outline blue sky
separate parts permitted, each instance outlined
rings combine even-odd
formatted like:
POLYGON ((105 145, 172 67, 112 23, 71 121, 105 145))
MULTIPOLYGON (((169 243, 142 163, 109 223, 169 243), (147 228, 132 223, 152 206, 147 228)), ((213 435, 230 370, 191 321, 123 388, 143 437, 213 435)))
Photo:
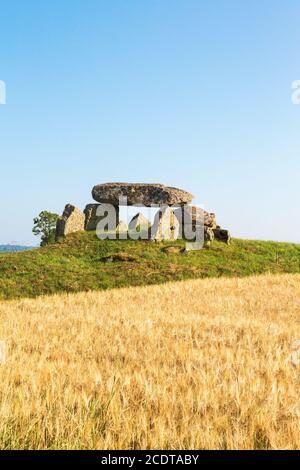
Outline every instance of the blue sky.
POLYGON ((236 237, 282 240, 300 242, 300 131, 300 107, 291 104, 291 83, 300 78, 300 7, 299 0, 255 0, 251 2, 236 0, 86 0, 56 0, 41 2, 37 0, 1 1, 0 54, 0 77, 7 85, 7 104, 0 107, 0 147, 1 169, 0 202, 0 243, 15 241, 30 244, 39 241, 31 234, 32 218, 44 209, 61 213, 65 204, 70 202, 82 207, 92 201, 90 191, 94 184, 112 181, 159 182, 189 190, 196 196, 196 202, 217 214, 219 222, 236 237))

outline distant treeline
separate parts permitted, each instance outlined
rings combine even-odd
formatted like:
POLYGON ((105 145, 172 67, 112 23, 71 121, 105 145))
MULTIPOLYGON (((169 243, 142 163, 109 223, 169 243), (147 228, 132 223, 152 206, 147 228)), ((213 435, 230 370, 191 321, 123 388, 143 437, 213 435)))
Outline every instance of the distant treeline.
POLYGON ((0 252, 17 252, 29 250, 35 248, 33 247, 24 246, 16 245, 0 245, 0 252))

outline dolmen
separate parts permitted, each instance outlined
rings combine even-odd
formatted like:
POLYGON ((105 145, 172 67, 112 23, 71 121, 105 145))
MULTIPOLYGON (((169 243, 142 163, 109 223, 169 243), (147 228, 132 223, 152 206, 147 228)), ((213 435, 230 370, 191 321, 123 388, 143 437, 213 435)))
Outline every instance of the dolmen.
POLYGON ((110 208, 114 209, 114 218, 111 227, 118 233, 131 230, 136 231, 146 227, 149 234, 148 239, 156 241, 173 240, 184 237, 186 233, 190 233, 202 227, 205 240, 211 242, 216 238, 229 244, 230 238, 229 230, 224 230, 217 224, 215 214, 207 212, 199 207, 191 205, 194 196, 185 190, 160 184, 134 183, 105 183, 94 186, 92 190, 92 196, 95 202, 87 205, 83 211, 70 204, 66 206, 62 216, 58 220, 56 234, 57 238, 63 237, 75 232, 84 230, 91 231, 95 230, 107 215, 110 208), (127 225, 119 219, 119 210, 120 206, 129 206, 158 208, 153 224, 139 211, 127 225))

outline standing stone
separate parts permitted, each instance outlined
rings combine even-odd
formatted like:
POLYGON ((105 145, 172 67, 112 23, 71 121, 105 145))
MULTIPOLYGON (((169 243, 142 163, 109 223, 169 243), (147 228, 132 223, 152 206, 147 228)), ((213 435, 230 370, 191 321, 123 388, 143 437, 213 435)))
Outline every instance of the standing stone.
POLYGON ((228 244, 230 244, 231 238, 230 232, 227 230, 223 229, 219 226, 218 225, 216 229, 214 229, 214 233, 215 239, 219 240, 228 244))
POLYGON ((154 221, 153 225, 151 228, 151 240, 157 241, 168 240, 175 240, 178 238, 179 234, 180 225, 178 220, 173 211, 170 207, 164 207, 159 210, 156 215, 154 221))
POLYGON ((214 234, 214 230, 210 227, 204 226, 204 240, 207 242, 213 242, 214 238, 215 238, 214 234))
POLYGON ((213 241, 214 237, 213 229, 216 225, 215 213, 210 213, 202 209, 201 207, 185 205, 181 207, 174 210, 174 213, 178 220, 180 225, 180 230, 179 234, 180 238, 184 238, 192 241, 199 237, 203 240, 209 241, 213 241))
POLYGON ((62 216, 58 219, 56 229, 56 238, 67 236, 67 235, 75 232, 84 231, 85 225, 85 216, 81 210, 70 204, 66 205, 62 216))
MULTIPOLYGON (((96 230, 97 228, 98 223, 102 220, 107 216, 107 213, 102 216, 97 216, 97 211, 101 204, 89 204, 85 207, 84 211, 85 217, 85 230, 90 231, 96 230)), ((119 223, 119 209, 118 207, 114 207, 114 208, 116 212, 116 228, 119 223)))
POLYGON ((128 227, 126 223, 125 222, 121 220, 118 224, 116 228, 116 232, 119 233, 123 233, 128 231, 128 227))
POLYGON ((129 230, 140 230, 144 228, 148 228, 150 224, 150 222, 142 213, 138 213, 133 217, 128 226, 129 230))
POLYGON ((128 183, 106 183, 97 185, 92 189, 92 196, 95 201, 102 203, 108 203, 116 206, 123 205, 138 205, 149 206, 176 205, 188 204, 193 200, 193 195, 181 189, 167 186, 160 184, 128 183), (125 200, 120 202, 120 198, 125 200))
POLYGON ((180 222, 184 225, 185 221, 185 217, 187 219, 189 226, 190 224, 194 227, 197 225, 202 225, 213 228, 213 229, 217 227, 215 213, 210 213, 206 211, 200 207, 194 206, 186 205, 174 210, 174 213, 180 222))

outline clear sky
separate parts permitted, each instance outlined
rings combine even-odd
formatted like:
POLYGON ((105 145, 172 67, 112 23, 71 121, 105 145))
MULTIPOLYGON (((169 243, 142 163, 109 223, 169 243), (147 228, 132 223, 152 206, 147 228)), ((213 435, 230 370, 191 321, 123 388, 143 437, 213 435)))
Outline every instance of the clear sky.
POLYGON ((291 83, 300 79, 300 0, 253 0, 249 2, 238 0, 69 0, 11 0, 0 5, 0 79, 6 82, 8 104, 0 106, 0 147, 1 169, 0 200, 0 243, 17 242, 31 244, 38 241, 31 233, 33 217, 44 209, 61 213, 65 204, 70 202, 81 207, 92 201, 90 192, 94 184, 113 181, 158 182, 190 190, 207 210, 216 212, 219 222, 236 237, 281 240, 300 242, 300 107, 291 103, 291 83))

